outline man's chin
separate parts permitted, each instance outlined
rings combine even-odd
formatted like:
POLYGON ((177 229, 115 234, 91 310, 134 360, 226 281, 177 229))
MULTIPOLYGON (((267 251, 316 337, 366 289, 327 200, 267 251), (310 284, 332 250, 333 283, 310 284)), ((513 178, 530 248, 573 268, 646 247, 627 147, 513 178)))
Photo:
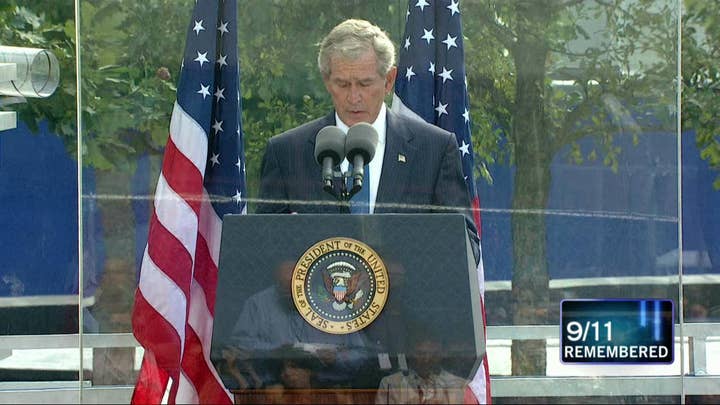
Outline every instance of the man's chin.
POLYGON ((353 112, 346 114, 346 116, 340 118, 350 127, 361 122, 371 122, 367 113, 365 112, 352 113, 353 112))

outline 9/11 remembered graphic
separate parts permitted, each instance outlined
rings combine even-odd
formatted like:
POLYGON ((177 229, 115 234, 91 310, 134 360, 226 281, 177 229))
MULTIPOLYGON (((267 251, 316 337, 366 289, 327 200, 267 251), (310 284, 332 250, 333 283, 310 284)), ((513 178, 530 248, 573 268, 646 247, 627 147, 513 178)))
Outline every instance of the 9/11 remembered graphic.
POLYGON ((598 363, 643 364, 672 363, 674 356, 674 314, 672 301, 663 299, 630 300, 616 299, 576 299, 561 301, 561 360, 565 363, 598 363))

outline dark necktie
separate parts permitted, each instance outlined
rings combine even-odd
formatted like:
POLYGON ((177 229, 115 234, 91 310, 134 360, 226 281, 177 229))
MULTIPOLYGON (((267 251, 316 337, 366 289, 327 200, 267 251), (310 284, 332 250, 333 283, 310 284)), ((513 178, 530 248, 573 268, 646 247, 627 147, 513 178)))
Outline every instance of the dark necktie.
MULTIPOLYGON (((369 214, 369 204, 370 202, 369 198, 370 178, 369 165, 364 165, 364 171, 363 186, 358 193, 353 196, 350 201, 350 210, 352 214, 369 214)), ((352 189, 353 180, 352 176, 347 179, 348 183, 348 189, 352 189)), ((352 173, 353 165, 349 164, 348 170, 352 173)))

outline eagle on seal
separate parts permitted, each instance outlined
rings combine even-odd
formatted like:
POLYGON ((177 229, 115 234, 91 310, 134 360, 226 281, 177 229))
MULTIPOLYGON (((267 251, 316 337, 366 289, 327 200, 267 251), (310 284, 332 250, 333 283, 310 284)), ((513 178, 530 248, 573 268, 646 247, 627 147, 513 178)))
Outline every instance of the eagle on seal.
POLYGON ((338 261, 329 265, 323 275, 325 287, 328 292, 333 299, 332 305, 335 310, 340 311, 346 308, 352 309, 355 301, 363 296, 363 291, 358 289, 361 272, 360 274, 353 265, 344 261, 338 261))

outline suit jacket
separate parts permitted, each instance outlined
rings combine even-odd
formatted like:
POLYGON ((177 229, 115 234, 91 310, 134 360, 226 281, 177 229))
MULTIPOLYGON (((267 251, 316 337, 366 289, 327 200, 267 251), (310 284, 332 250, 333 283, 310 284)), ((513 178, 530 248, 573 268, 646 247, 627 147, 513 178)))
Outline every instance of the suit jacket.
MULTIPOLYGON (((398 213, 459 212, 465 215, 472 238, 477 240, 477 234, 470 212, 470 199, 464 179, 456 140, 453 134, 438 127, 393 113, 388 109, 384 160, 375 205, 375 213, 398 213)), ((335 197, 323 190, 322 169, 314 158, 315 138, 320 129, 329 125, 336 125, 334 112, 269 139, 261 167, 261 183, 256 213, 340 213, 340 205, 335 197)))

